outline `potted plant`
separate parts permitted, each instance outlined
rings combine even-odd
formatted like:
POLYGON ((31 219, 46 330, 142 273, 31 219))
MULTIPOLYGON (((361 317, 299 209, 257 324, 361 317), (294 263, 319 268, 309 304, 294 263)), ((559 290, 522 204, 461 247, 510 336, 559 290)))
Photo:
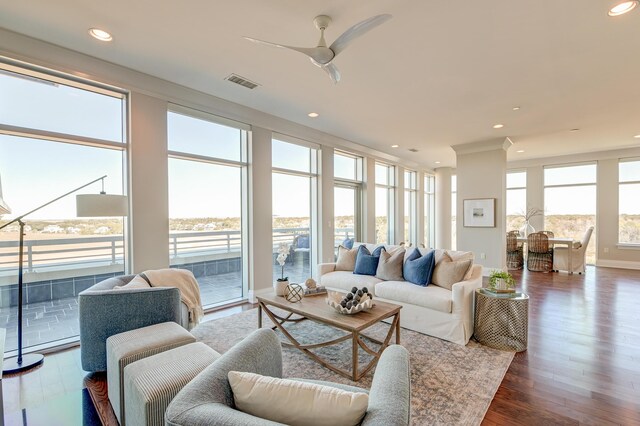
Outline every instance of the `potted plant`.
POLYGON ((534 227, 530 223, 530 221, 533 217, 543 215, 543 210, 536 208, 530 208, 523 214, 525 221, 524 225, 520 228, 519 232, 521 237, 526 237, 530 234, 535 232, 534 227))
POLYGON ((279 244, 278 255, 276 259, 278 263, 281 267, 281 276, 274 284, 274 289, 277 296, 285 296, 286 290, 289 283, 288 278, 284 276, 284 266, 287 258, 289 254, 289 246, 286 242, 279 244))
POLYGON ((499 270, 493 270, 489 277, 489 289, 493 291, 504 292, 514 291, 513 290, 515 286, 515 281, 511 274, 505 271, 499 270))

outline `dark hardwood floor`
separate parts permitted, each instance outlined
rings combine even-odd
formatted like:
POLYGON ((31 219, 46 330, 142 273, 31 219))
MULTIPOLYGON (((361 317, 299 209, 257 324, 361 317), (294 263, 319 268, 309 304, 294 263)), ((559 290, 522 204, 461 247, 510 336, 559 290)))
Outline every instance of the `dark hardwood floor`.
MULTIPOLYGON (((536 425, 547 424, 640 425, 640 271, 599 268, 589 268, 586 275, 575 275, 514 272, 519 288, 530 295, 529 349, 516 355, 485 417, 484 425, 536 425)), ((97 411, 109 414, 110 406, 102 400, 93 405, 85 388, 92 380, 80 369, 78 348, 46 356, 45 364, 35 371, 3 379, 5 415, 5 425, 96 425, 97 411)), ((247 304, 210 313, 207 319, 231 315, 253 307, 247 304)))
POLYGON ((514 273, 519 289, 530 295, 529 316, 529 349, 516 355, 485 417, 484 425, 547 424, 640 425, 640 271, 590 267, 585 275, 554 273, 549 274, 520 271, 514 273))

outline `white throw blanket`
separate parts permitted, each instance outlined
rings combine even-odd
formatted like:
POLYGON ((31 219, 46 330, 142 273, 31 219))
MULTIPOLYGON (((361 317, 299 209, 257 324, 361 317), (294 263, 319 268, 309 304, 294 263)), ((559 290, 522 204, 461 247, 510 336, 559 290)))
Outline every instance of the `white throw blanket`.
POLYGON ((148 270, 143 273, 148 279, 152 287, 177 287, 180 291, 182 302, 187 306, 189 314, 189 323, 188 328, 190 330, 198 324, 203 316, 203 312, 198 283, 191 271, 183 269, 159 269, 157 270, 148 270))

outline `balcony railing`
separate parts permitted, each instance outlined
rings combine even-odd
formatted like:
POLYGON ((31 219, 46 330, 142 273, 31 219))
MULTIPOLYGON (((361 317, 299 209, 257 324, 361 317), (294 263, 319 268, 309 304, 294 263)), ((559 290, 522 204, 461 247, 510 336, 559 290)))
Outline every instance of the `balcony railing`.
MULTIPOLYGON (((124 244, 122 235, 29 240, 24 242, 24 264, 25 272, 43 272, 57 270, 73 269, 122 264, 124 260, 124 244)), ((197 231, 195 232, 171 232, 169 238, 170 258, 189 258, 201 256, 214 259, 241 255, 242 231, 197 231)), ((0 241, 0 276, 8 276, 15 275, 18 267, 18 241, 0 241)), ((281 242, 292 243, 296 235, 309 234, 309 227, 273 229, 273 249, 275 253, 281 242)), ((353 236, 353 228, 341 228, 335 230, 334 242, 336 247, 348 236, 353 236)))

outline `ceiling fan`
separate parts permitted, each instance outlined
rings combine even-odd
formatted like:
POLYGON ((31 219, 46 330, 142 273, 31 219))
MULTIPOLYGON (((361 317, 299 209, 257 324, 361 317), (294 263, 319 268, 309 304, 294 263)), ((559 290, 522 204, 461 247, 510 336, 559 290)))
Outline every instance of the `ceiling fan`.
POLYGON ((334 83, 339 83, 341 75, 333 61, 337 55, 341 52, 355 39, 390 19, 393 16, 389 14, 380 14, 372 17, 352 26, 341 35, 328 47, 324 38, 324 32, 331 22, 331 17, 324 15, 316 16, 313 21, 317 29, 321 32, 319 41, 317 47, 307 48, 284 45, 264 41, 249 37, 243 37, 252 42, 280 48, 290 49, 304 54, 308 56, 313 64, 324 70, 329 76, 334 83))

